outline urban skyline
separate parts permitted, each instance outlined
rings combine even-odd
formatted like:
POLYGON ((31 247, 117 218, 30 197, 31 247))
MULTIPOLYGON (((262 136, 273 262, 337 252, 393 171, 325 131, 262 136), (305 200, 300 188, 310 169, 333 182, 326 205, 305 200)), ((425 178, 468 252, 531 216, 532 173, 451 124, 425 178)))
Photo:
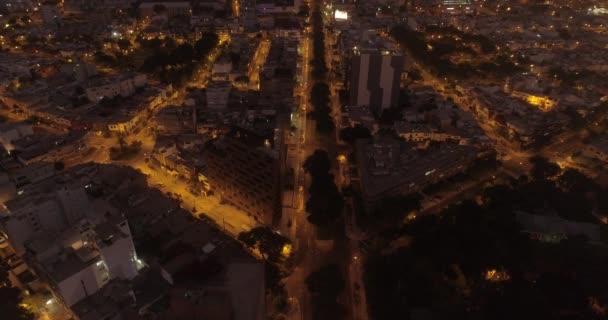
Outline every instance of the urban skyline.
POLYGON ((603 319, 608 317, 608 284, 605 279, 608 209, 608 4, 601 0, 141 0, 0 0, 0 297, 1 319, 105 320, 150 319, 276 320, 509 319, 603 319))

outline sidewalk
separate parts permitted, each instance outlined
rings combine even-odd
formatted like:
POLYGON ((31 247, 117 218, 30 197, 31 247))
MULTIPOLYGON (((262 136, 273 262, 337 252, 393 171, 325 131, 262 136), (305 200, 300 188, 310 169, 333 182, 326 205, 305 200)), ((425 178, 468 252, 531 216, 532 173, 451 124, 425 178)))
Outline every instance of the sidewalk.
POLYGON ((227 204, 221 204, 219 198, 212 196, 196 196, 191 194, 187 184, 176 177, 171 176, 160 169, 155 169, 151 168, 146 164, 137 163, 132 166, 139 169, 147 175, 149 185, 158 189, 166 193, 170 192, 175 197, 181 199, 181 207, 190 212, 197 218, 204 216, 212 220, 218 227, 236 238, 240 232, 247 231, 259 225, 254 219, 238 209, 227 204))

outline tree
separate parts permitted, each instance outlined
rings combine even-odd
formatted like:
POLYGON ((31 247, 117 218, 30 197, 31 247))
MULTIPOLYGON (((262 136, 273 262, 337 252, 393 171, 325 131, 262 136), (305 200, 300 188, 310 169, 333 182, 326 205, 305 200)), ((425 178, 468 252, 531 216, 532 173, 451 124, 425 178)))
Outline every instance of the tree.
POLYGON ((124 136, 120 135, 119 135, 117 139, 118 144, 121 149, 125 149, 126 145, 126 140, 125 142, 124 136))
POLYGON ((219 37, 214 33, 210 32, 206 32, 202 34, 200 39, 195 42, 194 49, 195 49, 197 58, 200 59, 206 58, 206 56, 216 47, 219 42, 219 37))
POLYGON ((75 89, 75 94, 78 95, 83 95, 85 92, 84 88, 81 86, 76 86, 75 89))
POLYGON ((422 80, 422 77, 420 71, 417 69, 413 68, 406 74, 408 74, 408 78, 412 80, 413 81, 418 81, 422 80))
POLYGON ((331 168, 331 163, 328 154, 325 150, 317 149, 304 161, 303 167, 305 171, 314 177, 324 175, 328 173, 331 168))
POLYGON ((22 303, 22 298, 19 289, 11 286, 10 280, 8 278, 8 274, 9 266, 4 261, 0 261, 0 313, 3 319, 26 320, 32 320, 35 318, 33 313, 21 305, 22 303))
POLYGON ((63 162, 59 161, 58 161, 54 163, 54 167, 56 171, 61 171, 65 168, 65 164, 63 162))
POLYGON ((161 4, 157 4, 153 6, 153 10, 155 14, 161 14, 166 12, 167 10, 166 6, 165 6, 161 4))
POLYGON ((162 47, 163 41, 159 38, 153 38, 149 40, 146 38, 140 37, 142 38, 138 38, 138 40, 141 46, 147 49, 153 50, 154 51, 158 50, 162 47))
POLYGON ((560 167, 554 163, 551 162, 546 158, 539 156, 534 156, 529 159, 529 161, 532 165, 532 168, 530 174, 533 178, 539 180, 546 179, 554 177, 558 175, 560 171, 560 167))
POLYGON ((306 279, 306 284, 308 289, 312 294, 316 295, 332 297, 337 297, 343 291, 345 286, 342 274, 337 265, 331 264, 323 267, 309 275, 306 279))
POLYGON ((239 53, 231 52, 229 53, 229 57, 234 68, 238 67, 239 63, 241 59, 241 57, 239 53))
POLYGON ((286 254, 288 254, 286 247, 292 245, 290 240, 277 233, 276 233, 267 227, 257 227, 246 232, 242 232, 238 235, 238 239, 244 243, 249 247, 259 250, 263 257, 269 261, 274 263, 278 263, 284 260, 286 254))
POLYGON ((405 195, 392 196, 382 199, 374 212, 374 217, 377 223, 395 227, 397 227, 401 225, 406 214, 412 211, 419 210, 421 206, 420 202, 422 198, 420 194, 414 192, 413 194, 405 195))
POLYGON ((111 67, 115 66, 117 62, 115 58, 100 51, 98 51, 94 54, 94 58, 95 62, 101 65, 111 67))
POLYGON ((174 63, 172 64, 181 64, 188 63, 192 62, 193 58, 194 58, 195 54, 194 48, 189 44, 188 43, 184 43, 180 45, 174 50, 173 51, 171 55, 172 59, 171 59, 174 63))
POLYGON ((310 196, 306 203, 306 209, 309 214, 308 221, 313 224, 318 226, 327 227, 331 226, 341 215, 344 204, 343 198, 334 182, 334 178, 333 175, 328 174, 314 177, 309 190, 310 196))
POLYGON ((309 214, 308 221, 313 224, 320 227, 330 227, 341 215, 344 204, 343 198, 334 181, 334 177, 328 172, 331 168, 331 162, 326 151, 322 150, 316 150, 313 154, 306 159, 303 165, 305 171, 313 178, 309 190, 310 196, 306 203, 306 209, 309 214))
POLYGON ((357 140, 362 139, 367 139, 372 137, 371 133, 368 128, 360 124, 357 124, 353 127, 347 127, 341 130, 339 134, 340 139, 346 142, 352 146, 354 146, 357 140))
POLYGON ((308 5, 304 4, 300 5, 298 15, 298 16, 303 17, 308 17, 309 15, 309 9, 308 5))
POLYGON ((328 84, 324 82, 316 82, 311 89, 311 102, 315 107, 320 106, 328 105, 330 102, 330 90, 328 84))
POLYGON ((323 26, 323 17, 319 5, 315 5, 313 9, 312 17, 313 35, 313 58, 311 62, 313 67, 313 70, 312 74, 314 79, 319 80, 324 79, 327 73, 327 66, 325 62, 325 44, 323 26))
POLYGON ((332 118, 330 115, 331 110, 330 107, 330 90, 328 85, 324 82, 318 82, 311 88, 311 103, 314 107, 312 112, 309 114, 315 119, 316 123, 316 127, 317 131, 324 133, 331 132, 335 126, 332 118))
POLYGON ((336 265, 332 264, 325 266, 318 270, 309 274, 306 280, 306 284, 309 291, 312 295, 313 313, 313 319, 326 320, 335 319, 339 319, 343 318, 345 314, 344 307, 337 302, 337 298, 343 291, 345 287, 344 280, 342 273, 336 265))
POLYGON ((594 181, 576 169, 568 168, 560 175, 557 181, 558 184, 565 192, 578 193, 584 194, 591 191, 595 190, 597 186, 594 181))

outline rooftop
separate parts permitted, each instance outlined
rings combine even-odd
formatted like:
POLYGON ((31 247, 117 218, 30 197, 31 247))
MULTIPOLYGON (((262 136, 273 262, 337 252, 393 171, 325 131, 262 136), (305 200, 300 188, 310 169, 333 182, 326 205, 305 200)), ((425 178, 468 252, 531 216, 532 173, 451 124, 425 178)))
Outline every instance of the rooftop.
POLYGON ((431 177, 442 177, 446 169, 461 165, 463 161, 467 161, 476 157, 478 149, 474 147, 449 144, 442 144, 438 147, 427 150, 420 150, 414 149, 404 142, 390 138, 377 138, 357 141, 356 150, 356 159, 358 164, 362 186, 365 194, 371 197, 379 196, 402 186, 407 186, 414 188, 423 181, 431 177))

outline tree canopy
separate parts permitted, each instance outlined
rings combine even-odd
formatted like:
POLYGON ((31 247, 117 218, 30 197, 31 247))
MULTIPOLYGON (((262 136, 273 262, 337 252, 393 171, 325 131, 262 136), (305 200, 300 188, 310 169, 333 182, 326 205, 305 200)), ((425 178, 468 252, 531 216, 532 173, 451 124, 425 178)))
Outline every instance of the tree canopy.
POLYGON ((317 149, 304 161, 303 167, 305 171, 314 177, 317 176, 326 175, 331 168, 331 162, 329 158, 328 154, 325 150, 317 149))
POLYGON ((323 267, 318 270, 311 273, 306 279, 306 284, 308 289, 312 296, 313 312, 313 319, 318 320, 326 320, 343 319, 346 313, 344 308, 337 300, 338 296, 341 294, 345 287, 343 274, 336 265, 332 264, 323 267))
POLYGON ((269 261, 275 263, 283 262, 285 257, 284 252, 285 246, 292 246, 291 241, 267 227, 257 227, 250 230, 251 231, 242 232, 238 235, 238 239, 244 243, 249 247, 259 250, 263 257, 269 261))
MULTIPOLYGON (((365 266, 365 279, 370 317, 380 319, 400 319, 409 317, 414 311, 426 310, 435 318, 498 319, 534 318, 551 319, 562 319, 564 314, 577 315, 577 319, 593 319, 599 317, 594 312, 591 300, 602 308, 608 304, 608 285, 603 274, 608 262, 604 255, 588 244, 585 236, 566 234, 567 238, 558 243, 535 241, 521 227, 520 213, 550 216, 557 215, 572 222, 599 223, 591 213, 591 205, 600 206, 602 190, 583 174, 573 169, 562 171, 536 169, 539 173, 535 179, 514 179, 509 183, 490 186, 479 197, 479 203, 468 200, 443 210, 440 214, 419 216, 404 226, 397 236, 407 236, 410 240, 406 246, 384 253, 371 249, 372 254, 365 266)), ((537 160, 542 166, 546 165, 545 160, 537 160)))
POLYGON ((305 171, 313 178, 309 190, 310 196, 306 203, 306 209, 309 214, 308 221, 317 226, 330 227, 341 215, 344 204, 343 197, 339 191, 334 181, 334 177, 328 172, 331 168, 331 162, 326 151, 322 150, 316 150, 313 154, 306 159, 303 165, 305 171))
POLYGON ((324 82, 316 82, 313 86, 311 90, 311 103, 313 107, 313 111, 310 113, 313 118, 316 122, 316 130, 322 133, 326 133, 330 132, 334 129, 335 125, 331 116, 330 101, 330 90, 328 85, 324 82))
POLYGON ((325 44, 323 24, 323 18, 321 10, 319 5, 314 5, 312 15, 313 41, 313 58, 311 62, 312 64, 313 70, 312 74, 314 79, 319 80, 323 80, 326 75, 328 70, 327 66, 325 62, 325 44))
POLYGON ((540 156, 534 156, 529 159, 529 162, 533 165, 530 173, 533 178, 541 180, 553 177, 557 175, 561 171, 558 165, 549 161, 548 159, 540 156))
POLYGON ((35 318, 33 313, 24 307, 22 305, 22 299, 20 290, 16 287, 12 287, 8 277, 9 266, 4 261, 0 261, 0 313, 3 319, 26 320, 32 320, 35 318))
POLYGON ((357 140, 362 139, 367 139, 372 137, 370 130, 366 127, 357 123, 354 127, 347 127, 341 130, 339 135, 341 140, 353 146, 354 146, 357 140))

